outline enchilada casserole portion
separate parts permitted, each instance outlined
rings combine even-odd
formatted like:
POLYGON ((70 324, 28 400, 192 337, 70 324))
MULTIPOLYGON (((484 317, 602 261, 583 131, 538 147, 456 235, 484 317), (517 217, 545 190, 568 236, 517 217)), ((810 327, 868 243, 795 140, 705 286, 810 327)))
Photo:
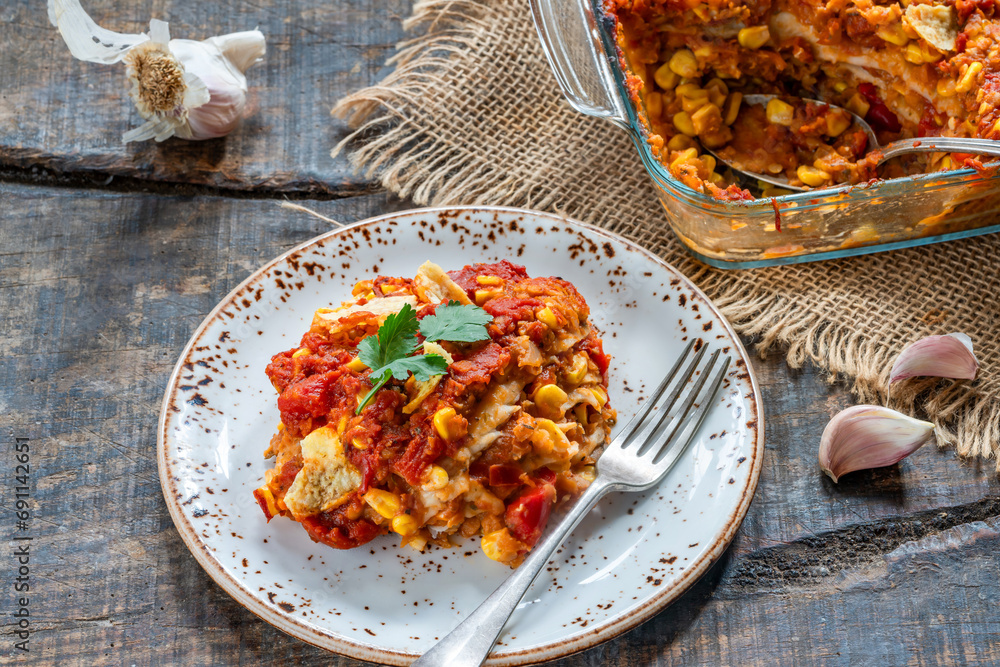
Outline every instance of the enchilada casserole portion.
POLYGON ((832 110, 822 102, 843 107, 866 119, 881 142, 932 136, 1000 138, 1000 25, 996 0, 604 0, 605 13, 613 19, 633 101, 643 110, 650 146, 674 177, 690 187, 722 199, 752 199, 705 149, 709 149, 751 172, 786 176, 793 185, 816 187, 981 165, 976 155, 923 153, 892 160, 876 174, 867 154, 867 137, 848 115, 832 110), (777 99, 749 106, 743 98, 751 94, 778 95, 777 99), (801 105, 792 97, 820 101, 801 105))
POLYGON ((494 560, 516 567, 539 537, 554 505, 580 493, 593 479, 595 459, 607 439, 615 418, 607 393, 608 358, 590 321, 587 303, 570 282, 556 278, 530 278, 522 267, 506 262, 476 264, 448 273, 428 261, 412 279, 381 276, 357 283, 351 299, 335 309, 320 308, 298 346, 274 356, 266 371, 277 393, 281 421, 264 456, 276 459, 255 496, 267 519, 280 515, 299 522, 313 540, 342 550, 357 547, 384 533, 395 532, 404 544, 421 550, 430 542, 446 547, 461 538, 480 537, 483 551, 494 560))

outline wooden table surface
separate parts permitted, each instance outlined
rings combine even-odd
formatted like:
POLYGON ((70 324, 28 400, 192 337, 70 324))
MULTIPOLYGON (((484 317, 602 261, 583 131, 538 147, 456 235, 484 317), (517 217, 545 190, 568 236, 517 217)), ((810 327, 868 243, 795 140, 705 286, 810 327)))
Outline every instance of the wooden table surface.
MULTIPOLYGON (((344 223, 408 207, 328 154, 346 130, 327 114, 338 97, 381 78, 410 8, 405 0, 202 2, 91 0, 85 4, 99 24, 121 31, 142 31, 151 16, 169 20, 173 36, 197 38, 259 26, 268 37, 268 60, 250 71, 250 117, 228 140, 122 145, 120 136, 139 121, 127 98, 122 69, 72 61, 38 0, 12 0, 0 6, 0 461, 4 530, 9 540, 0 561, 3 585, 1 663, 40 665, 359 665, 284 635, 238 605, 204 573, 179 538, 166 509, 157 477, 155 424, 166 379, 190 334, 219 299, 266 260, 330 228, 326 222, 278 207, 283 198, 295 199, 344 223), (30 652, 18 651, 15 547, 30 535, 30 652), (24 531, 16 529, 17 443, 30 447, 30 518, 24 531)), ((1000 487, 990 464, 962 463, 949 452, 926 447, 897 467, 852 475, 835 485, 818 471, 815 458, 820 435, 828 417, 852 401, 844 388, 813 369, 790 371, 777 356, 755 362, 765 401, 767 447, 757 495, 731 548, 695 587, 660 615, 624 636, 556 663, 568 667, 607 665, 933 665, 1000 664, 998 552, 1000 548, 1000 487)))

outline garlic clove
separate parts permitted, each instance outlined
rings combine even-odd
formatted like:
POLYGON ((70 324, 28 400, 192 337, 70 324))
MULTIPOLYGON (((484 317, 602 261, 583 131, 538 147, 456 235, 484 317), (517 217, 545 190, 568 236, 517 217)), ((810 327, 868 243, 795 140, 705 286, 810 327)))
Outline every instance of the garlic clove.
POLYGON ((898 356, 890 372, 890 384, 904 379, 921 376, 974 380, 978 370, 978 362, 973 352, 972 340, 965 333, 952 333, 945 335, 928 336, 909 345, 898 356))
POLYGON ((253 30, 211 37, 203 41, 218 48, 223 57, 241 73, 245 73, 251 66, 262 60, 267 51, 264 38, 260 30, 253 30))
POLYGON ((918 449, 924 444, 934 438, 934 425, 881 406, 862 405, 849 407, 833 417, 822 434, 819 452, 820 468, 836 482, 841 476, 853 471, 893 465, 918 449))
POLYGON ((212 37, 202 41, 170 39, 168 23, 155 19, 150 20, 149 35, 125 35, 106 30, 95 24, 80 6, 79 0, 49 0, 49 18, 58 27, 74 57, 93 62, 112 63, 124 60, 131 87, 130 95, 145 123, 122 136, 125 142, 148 140, 162 141, 172 136, 197 140, 226 136, 236 127, 245 109, 247 89, 245 70, 264 57, 266 50, 264 35, 256 30, 212 37))

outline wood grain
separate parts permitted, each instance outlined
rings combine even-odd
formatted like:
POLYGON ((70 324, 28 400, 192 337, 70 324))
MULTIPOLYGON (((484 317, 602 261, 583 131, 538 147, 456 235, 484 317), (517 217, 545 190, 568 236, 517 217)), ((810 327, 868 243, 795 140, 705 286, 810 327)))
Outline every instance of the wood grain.
POLYGON ((124 3, 113 0, 89 0, 83 4, 100 26, 120 32, 145 32, 151 17, 169 21, 172 38, 198 39, 258 27, 266 35, 268 52, 265 61, 248 70, 249 94, 247 116, 241 126, 227 138, 201 142, 177 140, 162 143, 122 144, 121 135, 142 122, 128 97, 123 65, 106 66, 74 60, 54 27, 48 23, 45 0, 9 0, 0 4, 0 165, 28 177, 42 169, 53 175, 81 175, 100 180, 121 177, 164 183, 191 183, 238 191, 343 196, 370 191, 367 181, 353 174, 344 159, 332 160, 330 150, 347 133, 344 125, 329 117, 329 111, 340 96, 377 81, 402 32, 400 21, 410 13, 407 0, 343 0, 324 4, 299 0, 269 0, 257 3, 210 0, 196 3, 164 0, 124 3))
MULTIPOLYGON (((189 335, 220 298, 260 265, 288 248, 330 228, 326 222, 279 208, 274 201, 51 188, 0 183, 0 444, 6 510, 15 437, 30 438, 34 480, 32 650, 27 656, 12 653, 12 619, 3 616, 0 662, 31 665, 358 665, 284 635, 235 604, 198 566, 172 527, 157 481, 154 428, 166 379, 189 335)), ((688 594, 650 622, 616 640, 556 663, 565 667, 685 664, 971 665, 1000 663, 1000 625, 994 609, 1000 594, 996 555, 1000 542, 1000 487, 991 471, 957 461, 951 453, 924 448, 895 468, 850 475, 835 486, 818 471, 814 455, 827 417, 850 401, 844 389, 811 370, 791 372, 775 357, 756 363, 765 399, 768 444, 758 493, 732 548, 688 594)), ((309 204, 329 216, 346 222, 407 206, 380 193, 309 204)), ((0 559, 4 582, 10 580, 10 558, 0 559)), ((11 604, 11 589, 5 583, 4 610, 11 604)), ((5 530, 14 521, 5 511, 5 530)))

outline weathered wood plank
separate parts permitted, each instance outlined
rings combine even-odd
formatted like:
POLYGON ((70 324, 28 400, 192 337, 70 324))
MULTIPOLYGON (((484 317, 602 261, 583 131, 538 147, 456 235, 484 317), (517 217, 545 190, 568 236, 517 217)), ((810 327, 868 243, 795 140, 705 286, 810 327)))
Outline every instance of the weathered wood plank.
MULTIPOLYGON (((0 380, 0 455, 9 469, 16 437, 30 438, 35 469, 32 614, 35 623, 31 654, 17 660, 30 665, 211 664, 355 665, 280 633, 237 605, 203 573, 172 527, 158 486, 155 456, 155 425, 163 388, 178 353, 202 318, 226 292, 261 264, 291 246, 330 228, 324 221, 280 209, 273 201, 121 194, 0 184, 0 380)), ((925 448, 895 469, 857 474, 834 487, 819 473, 814 459, 819 435, 829 415, 850 401, 845 392, 812 370, 792 373, 775 357, 756 364, 765 396, 768 444, 759 492, 733 548, 689 594, 651 622, 617 640, 558 663, 567 666, 670 664, 986 664, 1000 662, 1000 633, 993 607, 1000 590, 995 573, 1000 487, 989 469, 978 472, 947 453, 925 448)), ((333 218, 349 221, 403 207, 381 194, 312 204, 333 218)), ((0 654, 10 658, 13 626, 5 616, 0 633, 6 643, 0 654)))
POLYGON ((172 37, 203 39, 216 34, 259 27, 267 39, 268 52, 264 62, 249 70, 248 115, 241 126, 227 138, 202 142, 175 140, 126 145, 121 140, 122 133, 142 122, 128 97, 123 65, 105 66, 74 60, 47 18, 45 0, 16 0, 0 4, 0 165, 28 171, 39 166, 60 173, 139 177, 151 181, 196 183, 238 190, 355 194, 366 187, 365 179, 353 174, 344 157, 333 160, 329 152, 347 130, 328 114, 339 97, 379 80, 386 59, 402 35, 400 21, 410 12, 408 0, 342 0, 330 3, 278 0, 256 3, 215 0, 195 3, 167 1, 124 3, 107 0, 89 0, 83 4, 102 27, 122 32, 147 31, 149 18, 169 20, 172 37))

